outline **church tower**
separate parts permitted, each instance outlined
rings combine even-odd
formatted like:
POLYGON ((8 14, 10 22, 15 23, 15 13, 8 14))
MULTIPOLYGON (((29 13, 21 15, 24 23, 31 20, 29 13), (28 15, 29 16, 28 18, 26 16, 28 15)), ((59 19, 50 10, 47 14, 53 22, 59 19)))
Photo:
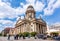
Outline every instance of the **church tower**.
POLYGON ((33 7, 34 6, 29 5, 26 11, 26 15, 25 18, 29 20, 33 19, 34 17, 35 19, 35 11, 33 7))
POLYGON ((40 17, 40 19, 36 19, 35 17, 35 13, 36 14, 34 9, 32 5, 29 5, 27 8, 25 15, 25 18, 23 19, 21 19, 21 16, 15 26, 15 33, 17 34, 27 32, 31 33, 32 32, 37 32, 39 34, 44 34, 47 30, 46 22, 40 17))

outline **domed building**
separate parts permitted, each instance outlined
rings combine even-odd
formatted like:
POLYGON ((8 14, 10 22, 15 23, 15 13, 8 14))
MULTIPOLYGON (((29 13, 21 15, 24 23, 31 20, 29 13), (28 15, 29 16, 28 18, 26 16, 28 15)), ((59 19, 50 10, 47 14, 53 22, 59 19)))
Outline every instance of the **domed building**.
POLYGON ((19 19, 16 23, 15 28, 15 34, 17 34, 25 32, 36 32, 40 34, 44 34, 47 30, 46 22, 40 17, 38 20, 35 16, 36 13, 33 7, 34 6, 29 5, 27 9, 25 14, 26 14, 24 18, 25 19, 21 19, 21 16, 19 19))

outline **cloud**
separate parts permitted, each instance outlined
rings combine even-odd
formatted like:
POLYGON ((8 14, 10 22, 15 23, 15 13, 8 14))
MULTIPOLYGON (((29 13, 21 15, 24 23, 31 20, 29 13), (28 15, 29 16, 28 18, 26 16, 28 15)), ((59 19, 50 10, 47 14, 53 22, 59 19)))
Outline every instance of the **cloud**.
POLYGON ((26 0, 27 3, 26 4, 22 3, 19 3, 24 7, 21 9, 25 9, 22 11, 26 11, 27 7, 30 5, 32 5, 34 7, 35 11, 41 12, 43 9, 45 5, 45 3, 44 5, 41 1, 35 0, 26 0))
POLYGON ((12 17, 10 16, 14 14, 14 9, 12 8, 7 4, 3 2, 0 2, 0 14, 1 12, 0 16, 4 18, 7 16, 8 17, 12 17), (13 12, 12 13, 12 11, 13 11, 13 12))
POLYGON ((9 27, 10 27, 14 28, 16 23, 16 21, 6 20, 0 20, 0 33, 4 28, 9 27))
POLYGON ((41 12, 43 10, 44 4, 42 2, 38 1, 35 3, 36 0, 31 1, 33 0, 26 0, 27 4, 21 3, 20 4, 24 7, 21 7, 21 6, 17 8, 13 8, 10 6, 11 4, 5 0, 4 0, 5 2, 5 3, 1 1, 0 2, 0 11, 1 15, 0 13, 0 18, 4 18, 7 17, 11 19, 16 18, 20 15, 23 14, 25 14, 25 12, 27 8, 29 5, 33 5, 33 7, 34 7, 36 11, 41 12), (39 5, 38 6, 38 4, 39 4, 39 5), (4 16, 4 14, 5 14, 5 15, 4 16))
POLYGON ((60 7, 60 0, 56 0, 58 1, 53 5, 55 7, 53 8, 57 8, 60 7))
POLYGON ((46 4, 41 3, 43 2, 37 1, 35 5, 36 6, 34 6, 36 11, 41 12, 43 9, 45 5, 46 4))
MULTIPOLYGON (((50 1, 47 0, 48 5, 47 3, 46 5, 44 1, 34 0, 26 0, 26 4, 25 4, 22 2, 20 2, 20 5, 22 5, 16 8, 12 8, 11 5, 12 4, 6 1, 8 0, 3 0, 6 2, 2 2, 2 0, 0 0, 0 20, 1 18, 0 23, 3 23, 1 24, 0 25, 1 26, 5 25, 3 26, 12 26, 16 23, 16 21, 14 22, 15 21, 5 20, 3 19, 6 17, 10 19, 12 19, 20 17, 18 16, 24 14, 25 14, 26 10, 29 5, 32 5, 34 8, 36 12, 42 12, 43 11, 44 12, 44 16, 52 15, 55 9, 60 7, 60 0, 48 0, 50 1), (47 5, 46 7, 44 6, 47 5), (22 6, 22 7, 21 8, 21 6, 22 6), (2 25, 2 24, 3 24, 3 25, 2 25), (13 25, 12 25, 12 24, 13 24, 13 25)), ((23 19, 25 17, 22 16, 21 18, 23 19)), ((11 1, 13 0, 9 0, 11 1)), ((16 19, 16 20, 17 20, 18 19, 16 19)))
POLYGON ((20 7, 16 8, 16 9, 11 7, 9 2, 5 3, 1 1, 0 2, 0 18, 3 18, 7 17, 11 19, 11 18, 14 19, 12 18, 17 18, 18 16, 19 15, 24 14, 23 10, 24 9, 20 7))
MULTIPOLYGON (((13 8, 10 6, 11 4, 5 0, 4 0, 5 2, 5 3, 1 1, 3 0, 0 0, 0 20, 1 18, 0 23, 0 27, 4 28, 7 27, 11 27, 15 26, 16 20, 15 22, 8 20, 6 20, 2 19, 6 17, 10 19, 17 18, 19 16, 17 15, 24 14, 26 10, 26 8, 29 7, 27 6, 31 4, 28 4, 24 5, 23 3, 19 3, 24 7, 22 8, 23 7, 13 8)), ((23 17, 24 16, 20 17, 23 18, 23 17)), ((27 1, 28 3, 28 0, 27 1)), ((32 0, 31 1, 32 3, 32 0)), ((33 3, 34 3, 34 2, 33 1, 33 3)))
POLYGON ((32 5, 36 11, 36 12, 40 12, 44 11, 44 16, 48 16, 53 14, 55 9, 60 7, 60 0, 51 0, 53 1, 49 0, 50 1, 47 0, 45 3, 45 1, 33 0, 34 1, 30 0, 26 0, 27 3, 26 4, 22 3, 20 4, 23 6, 22 10, 23 8, 25 12, 26 10, 26 8, 30 5, 32 5), (47 5, 47 7, 44 6, 47 5), (47 3, 49 4, 44 4, 47 3))
POLYGON ((21 7, 15 8, 13 8, 11 7, 9 2, 5 3, 0 0, 0 30, 1 28, 4 29, 6 27, 15 27, 16 21, 15 19, 15 21, 7 20, 3 19, 6 18, 6 17, 13 20, 13 19, 18 17, 19 15, 24 14, 24 13, 21 7))
POLYGON ((26 2, 32 4, 30 3, 34 4, 36 0, 26 0, 26 2))
POLYGON ((60 22, 56 22, 55 24, 54 22, 54 26, 60 26, 60 22))
MULTIPOLYGON (((53 1, 49 0, 46 8, 44 8, 46 4, 45 4, 42 2, 38 0, 26 0, 27 3, 25 4, 21 2, 21 4, 20 2, 21 6, 17 8, 13 8, 9 5, 11 4, 7 2, 8 3, 1 2, 0 0, 0 13, 3 12, 5 14, 7 14, 2 16, 3 18, 3 16, 6 17, 7 16, 9 18, 15 18, 16 17, 17 19, 18 15, 25 14, 25 12, 28 6, 31 5, 32 5, 37 12, 41 12, 44 11, 44 15, 48 15, 46 16, 51 15, 52 15, 55 9, 59 7, 60 7, 60 0, 51 0, 53 1), (5 8, 5 6, 6 6, 6 7, 5 8), (24 7, 21 7, 22 6, 24 7), (13 12, 12 13, 12 11, 13 11, 13 12)), ((7 0, 5 0, 5 1, 6 1, 7 0)))
POLYGON ((52 15, 55 9, 60 7, 60 0, 51 0, 53 1, 49 0, 48 4, 46 5, 48 5, 44 10, 44 15, 49 16, 47 15, 52 15))
POLYGON ((0 28, 4 28, 3 29, 7 27, 14 27, 16 22, 15 21, 7 20, 0 20, 0 28))

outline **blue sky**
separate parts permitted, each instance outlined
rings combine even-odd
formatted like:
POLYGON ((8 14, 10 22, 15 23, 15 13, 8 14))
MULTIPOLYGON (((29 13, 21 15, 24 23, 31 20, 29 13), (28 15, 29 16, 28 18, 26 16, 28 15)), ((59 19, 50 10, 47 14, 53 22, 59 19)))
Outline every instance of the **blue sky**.
POLYGON ((54 24, 59 25, 60 25, 60 0, 0 0, 0 31, 7 27, 14 27, 14 26, 16 22, 19 18, 20 15, 23 20, 25 14, 26 8, 30 5, 32 5, 34 8, 36 12, 36 18, 39 18, 41 16, 43 19, 44 20, 46 21, 48 25, 54 24))

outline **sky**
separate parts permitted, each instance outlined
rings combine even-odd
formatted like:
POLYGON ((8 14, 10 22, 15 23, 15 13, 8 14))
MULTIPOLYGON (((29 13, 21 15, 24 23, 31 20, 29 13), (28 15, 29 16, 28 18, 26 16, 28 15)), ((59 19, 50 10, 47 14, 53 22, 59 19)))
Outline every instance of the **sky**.
POLYGON ((41 16, 43 20, 45 20, 48 26, 49 25, 53 24, 56 25, 60 25, 60 0, 0 0, 0 30, 1 32, 4 28, 9 27, 15 27, 15 25, 20 16, 21 16, 22 20, 24 18, 25 12, 28 6, 31 5, 33 6, 36 12, 36 18, 39 18, 41 16))

